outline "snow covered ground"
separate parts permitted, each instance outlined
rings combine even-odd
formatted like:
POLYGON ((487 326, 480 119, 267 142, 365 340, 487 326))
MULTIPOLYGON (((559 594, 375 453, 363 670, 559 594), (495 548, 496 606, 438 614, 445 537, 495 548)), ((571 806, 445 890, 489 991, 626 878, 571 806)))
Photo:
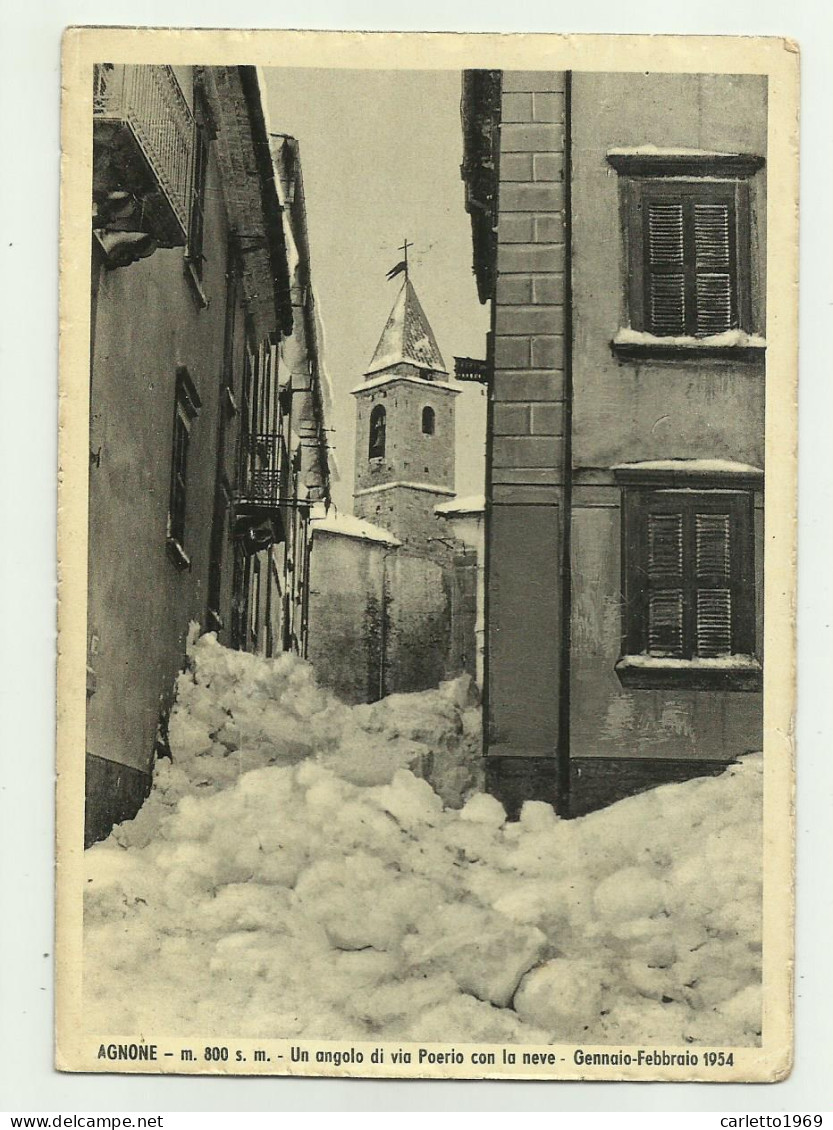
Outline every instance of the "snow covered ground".
POLYGON ((547 804, 527 803, 518 822, 507 823, 498 801, 476 790, 480 716, 464 679, 422 694, 394 696, 370 706, 347 707, 316 686, 310 667, 291 655, 270 661, 224 649, 208 634, 191 643, 189 670, 180 677, 170 731, 173 760, 158 764, 153 791, 140 813, 87 852, 85 1006, 90 1029, 106 1033, 415 1040, 552 1043, 756 1044, 760 1037, 761 758, 751 755, 722 775, 656 789, 575 821, 560 821, 547 804))

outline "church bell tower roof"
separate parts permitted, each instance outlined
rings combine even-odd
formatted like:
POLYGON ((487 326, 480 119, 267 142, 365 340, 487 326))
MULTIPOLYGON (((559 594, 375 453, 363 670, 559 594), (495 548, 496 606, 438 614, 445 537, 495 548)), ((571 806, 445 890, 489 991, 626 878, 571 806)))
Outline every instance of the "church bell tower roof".
POLYGON ((423 371, 426 377, 431 373, 447 375, 447 371, 435 337, 410 280, 407 277, 396 299, 365 375, 370 377, 396 365, 403 364, 411 365, 423 371))

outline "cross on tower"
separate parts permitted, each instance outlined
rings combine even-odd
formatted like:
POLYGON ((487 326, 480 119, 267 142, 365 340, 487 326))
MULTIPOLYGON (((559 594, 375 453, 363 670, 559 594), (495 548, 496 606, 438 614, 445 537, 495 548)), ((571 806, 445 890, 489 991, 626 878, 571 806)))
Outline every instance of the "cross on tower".
POLYGON ((397 249, 402 251, 405 265, 405 276, 407 281, 408 275, 408 248, 414 246, 414 243, 408 241, 406 237, 403 240, 403 244, 397 249))
POLYGON ((415 245, 405 238, 402 245, 398 248, 403 254, 403 259, 398 262, 387 274, 388 282, 404 272, 406 283, 408 279, 408 249, 415 245))

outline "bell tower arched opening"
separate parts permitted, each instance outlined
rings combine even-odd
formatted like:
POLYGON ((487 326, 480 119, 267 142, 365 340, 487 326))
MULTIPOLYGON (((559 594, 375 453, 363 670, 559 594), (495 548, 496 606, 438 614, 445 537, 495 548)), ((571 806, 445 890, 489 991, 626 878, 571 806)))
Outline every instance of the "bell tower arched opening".
POLYGON ((372 409, 370 417, 369 434, 368 459, 384 458, 386 445, 386 410, 383 405, 378 404, 372 409))

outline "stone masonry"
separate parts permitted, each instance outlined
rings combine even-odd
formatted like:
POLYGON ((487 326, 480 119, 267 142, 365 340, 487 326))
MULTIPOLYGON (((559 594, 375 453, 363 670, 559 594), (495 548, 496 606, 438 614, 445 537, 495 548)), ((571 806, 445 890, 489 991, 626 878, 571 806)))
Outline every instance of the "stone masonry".
MULTIPOLYGON (((565 409, 564 355, 565 245, 565 76, 563 72, 503 72, 499 158, 499 217, 493 355, 494 375, 490 407, 489 514, 489 652, 488 689, 490 758, 511 759, 516 773, 527 763, 553 765, 557 747, 561 631, 565 409)), ((505 777, 505 770, 493 762, 495 771, 505 777)), ((534 791, 547 792, 543 783, 534 791)))

